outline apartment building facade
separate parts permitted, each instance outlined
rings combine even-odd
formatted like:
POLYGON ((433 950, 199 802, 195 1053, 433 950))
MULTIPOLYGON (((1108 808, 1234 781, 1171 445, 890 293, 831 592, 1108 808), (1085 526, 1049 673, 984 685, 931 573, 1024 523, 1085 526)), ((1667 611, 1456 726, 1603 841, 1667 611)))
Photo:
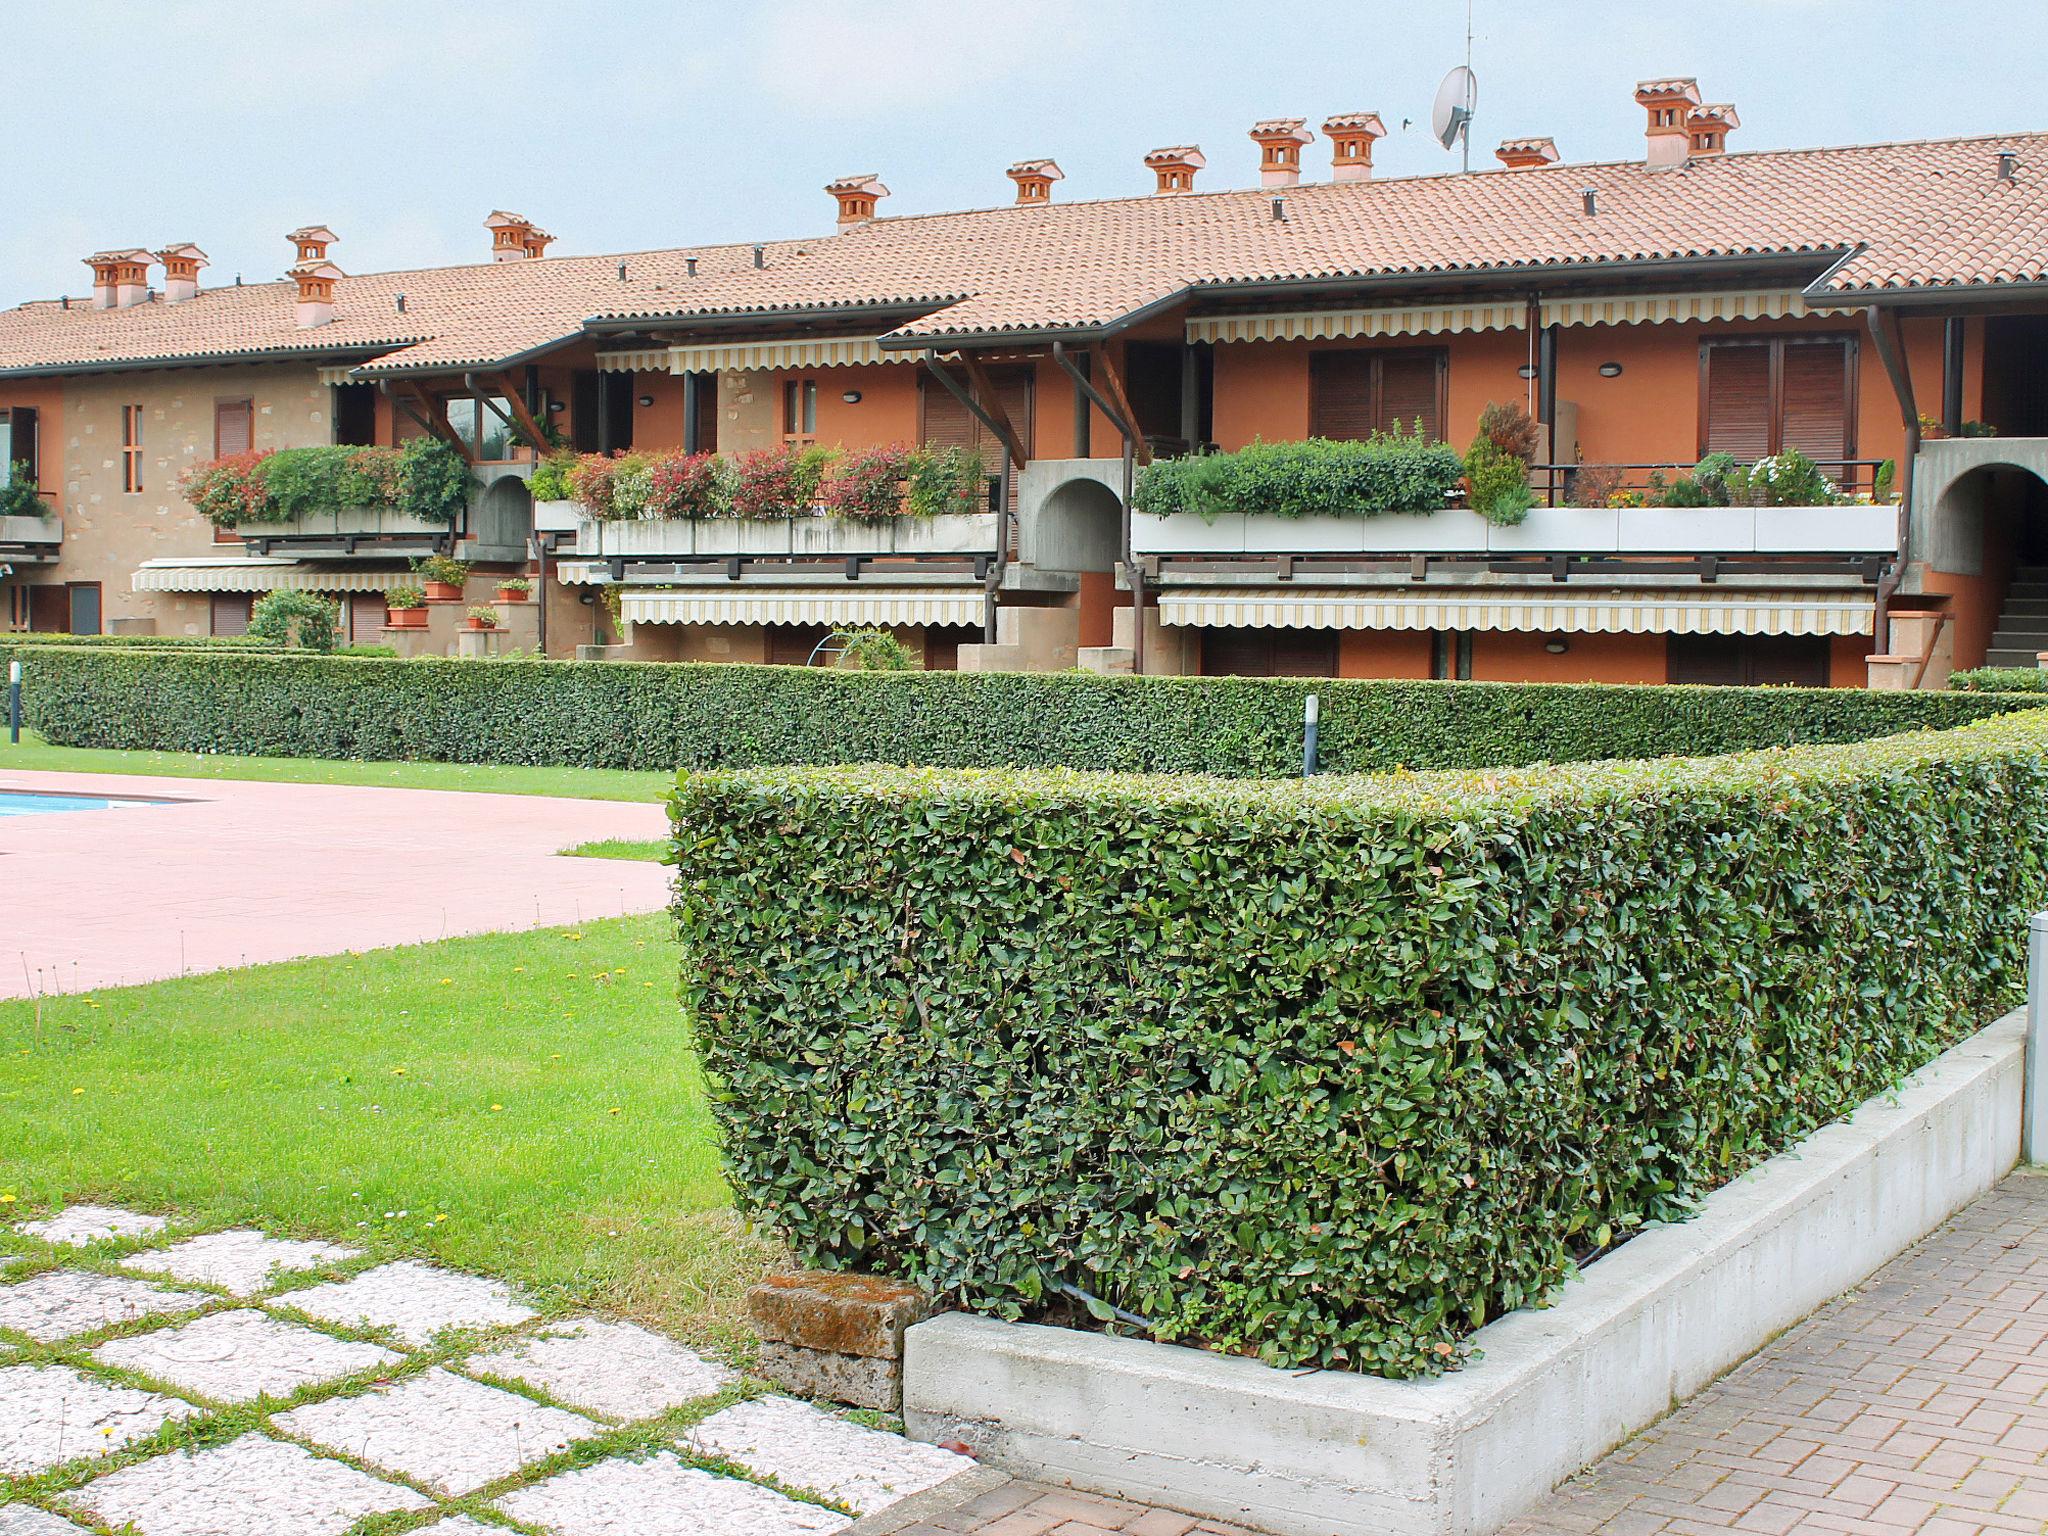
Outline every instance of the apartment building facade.
POLYGON ((1808 150, 1731 153, 1740 118, 1683 78, 1642 83, 1643 158, 1574 166, 1543 138, 1503 142, 1497 168, 1449 177, 1373 178, 1374 113, 1328 116, 1329 180, 1304 180, 1316 130, 1300 118, 1253 125, 1257 188, 1206 191, 1207 157, 1187 144, 1146 156, 1147 196, 1061 204, 1052 160, 1014 163, 1005 207, 889 218, 879 177, 835 180, 836 229, 814 239, 559 259, 531 220, 494 212, 488 263, 427 271, 347 275, 321 226, 292 232, 292 270, 281 283, 205 287, 197 246, 99 253, 93 295, 0 313, 0 427, 54 509, 36 528, 0 523, 0 621, 11 627, 234 633, 255 593, 285 584, 333 593, 354 639, 445 646, 385 630, 382 595, 423 552, 471 557, 473 599, 515 570, 538 579, 512 638, 562 656, 595 642, 646 659, 806 661, 835 629, 888 625, 929 665, 1581 680, 1937 685, 1951 666, 2033 658, 2033 568, 2048 566, 2048 239, 2048 134, 1808 150), (589 453, 747 453, 783 445, 949 444, 977 448, 991 472, 985 504, 923 526, 795 519, 776 526, 594 519, 526 492, 546 441, 589 453), (1152 460, 1312 438, 1352 439, 1397 426, 1464 447, 1488 404, 1521 404, 1538 424, 1528 518, 1502 528, 1455 504, 1394 517, 1148 516, 1129 494, 1152 460), (470 460, 477 483, 466 520, 444 531, 346 515, 314 527, 214 529, 177 494, 183 469, 226 453, 327 442, 390 445, 433 434, 470 460), (1658 491, 1711 452, 1748 463, 1798 449, 1842 491, 1816 506, 1659 506, 1658 491))

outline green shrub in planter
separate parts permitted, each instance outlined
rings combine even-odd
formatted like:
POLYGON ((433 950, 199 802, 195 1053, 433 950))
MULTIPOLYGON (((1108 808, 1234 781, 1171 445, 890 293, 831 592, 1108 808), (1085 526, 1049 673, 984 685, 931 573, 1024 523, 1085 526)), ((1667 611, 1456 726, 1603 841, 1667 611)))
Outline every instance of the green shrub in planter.
POLYGON ((2020 693, 2048 692, 2048 672, 2037 668, 1992 667, 1986 666, 1954 672, 1950 676, 1947 687, 1955 691, 2020 693))
POLYGON ((53 510, 47 500, 41 496, 30 465, 25 461, 16 461, 6 466, 7 476, 0 484, 0 516, 48 517, 53 510))
POLYGON ((1416 433, 1378 435, 1363 441, 1310 440, 1281 443, 1256 442, 1236 452, 1156 461, 1138 472, 1132 504, 1141 512, 1162 516, 1190 513, 1210 519, 1227 514, 1254 514, 1290 518, 1318 516, 1359 517, 1440 510, 1464 471, 1457 453, 1446 445, 1425 440, 1418 425, 1416 433))
POLYGON ((1160 1335, 1299 1367, 1339 1367, 1401 1378, 1442 1369, 1471 1328, 1554 1293, 1576 1264, 1653 1221, 1682 1219, 1701 1195, 1879 1092, 2018 1000, 2026 917, 2048 898, 2048 714, 2028 710, 1953 731, 1723 758, 1263 783, 1080 774, 851 769, 685 775, 672 803, 682 986, 739 1200, 814 1265, 895 1273, 971 1310, 1042 1317, 1068 1284, 1150 1320, 1160 1335))

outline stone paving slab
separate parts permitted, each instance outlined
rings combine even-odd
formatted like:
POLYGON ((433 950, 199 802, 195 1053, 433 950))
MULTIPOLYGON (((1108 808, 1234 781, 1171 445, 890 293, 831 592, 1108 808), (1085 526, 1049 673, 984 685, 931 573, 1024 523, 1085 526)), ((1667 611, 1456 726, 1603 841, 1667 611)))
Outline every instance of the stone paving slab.
POLYGON ((436 1368, 390 1387, 309 1405, 279 1416, 273 1423, 281 1430, 385 1470, 405 1475, 446 1496, 460 1495, 515 1472, 601 1430, 593 1421, 436 1368))
POLYGON ((0 997, 84 991, 259 963, 659 911, 668 899, 669 872, 659 864, 557 857, 564 848, 599 839, 656 840, 667 834, 662 805, 454 791, 7 770, 0 773, 0 788, 163 799, 162 805, 10 818, 0 840, 12 890, 35 892, 8 908, 8 966, 0 969, 0 997), (391 881, 388 870, 394 848, 436 877, 426 882, 391 881), (108 902, 106 871, 122 870, 122 901, 108 902))
POLYGON ((85 1536, 84 1528, 42 1510, 23 1504, 16 1503, 0 1507, 0 1536, 85 1536))
POLYGON ((875 1430, 787 1397, 765 1397, 721 1411, 693 1427, 686 1440, 691 1449, 723 1458, 754 1473, 843 1502, 863 1515, 935 1486, 974 1465, 970 1460, 945 1450, 875 1430))
POLYGON ((177 1290, 144 1280, 73 1270, 50 1270, 0 1288, 0 1326, 48 1343, 155 1314, 173 1314, 193 1310, 215 1299, 204 1293, 177 1290))
POLYGON ((195 1410, 177 1399, 96 1381, 67 1366, 0 1366, 0 1476, 32 1475, 81 1457, 105 1455, 156 1432, 164 1423, 190 1415, 195 1410))
POLYGON ((211 1314, 178 1328, 125 1337, 100 1346, 93 1354, 103 1362, 139 1371, 179 1388, 221 1402, 248 1402, 264 1396, 283 1398, 305 1387, 380 1366, 396 1365, 404 1356, 372 1344, 340 1339, 251 1309, 211 1314))
POLYGON ((735 1373, 659 1335, 633 1325, 586 1318, 553 1325, 538 1334, 462 1362, 462 1370, 526 1383, 573 1407, 626 1423, 714 1394, 736 1379, 735 1373))
POLYGON ((408 1260, 373 1268, 345 1282, 334 1282, 291 1292, 276 1300, 308 1315, 345 1326, 384 1327, 414 1347, 425 1347, 447 1329, 496 1327, 524 1323, 538 1314, 517 1300, 502 1283, 408 1260))
POLYGON ((431 1502, 411 1490, 377 1480, 341 1462, 318 1457, 300 1447, 251 1433, 218 1448, 192 1453, 174 1452, 129 1466, 62 1497, 110 1527, 132 1524, 140 1536, 339 1536, 368 1514, 429 1509, 431 1502))
POLYGON ((47 1218, 17 1223, 16 1231, 49 1243, 78 1246, 109 1239, 148 1236, 163 1230, 168 1224, 165 1218, 106 1206, 84 1204, 70 1207, 47 1218))
POLYGON ((497 1507, 515 1518, 538 1526, 555 1536, 799 1536, 844 1531, 851 1523, 846 1517, 820 1507, 797 1502, 769 1489, 685 1466, 672 1454, 662 1453, 642 1462, 615 1459, 558 1475, 499 1499, 497 1507))
POLYGON ((164 1274, 181 1281, 218 1286, 243 1299, 270 1288, 282 1276, 361 1256, 359 1250, 325 1242, 276 1239, 256 1230, 236 1229, 194 1237, 160 1250, 145 1250, 121 1259, 121 1267, 141 1273, 164 1274))

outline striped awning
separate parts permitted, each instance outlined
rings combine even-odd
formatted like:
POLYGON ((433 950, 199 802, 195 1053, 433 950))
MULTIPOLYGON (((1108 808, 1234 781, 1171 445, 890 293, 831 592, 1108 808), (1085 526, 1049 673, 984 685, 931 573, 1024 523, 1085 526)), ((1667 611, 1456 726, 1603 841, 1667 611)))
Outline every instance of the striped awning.
POLYGON ((901 353, 885 353, 875 337, 818 337, 719 344, 695 344, 601 352, 598 358, 599 368, 611 371, 662 371, 678 374, 709 371, 753 371, 793 368, 819 368, 910 362, 916 360, 901 353))
POLYGON ((1544 300, 1541 306, 1542 324, 1572 326, 1696 321, 1711 322, 1798 317, 1842 311, 1809 305, 1799 291, 1782 289, 1626 295, 1544 300))
POLYGON ((1522 300, 1488 303, 1352 308, 1194 317, 1187 322, 1186 332, 1189 342, 1283 341, 1340 339, 1524 329, 1528 307, 1522 300))
POLYGON ((132 573, 131 589, 138 592, 195 593, 295 590, 341 592, 377 592, 404 581, 405 573, 397 568, 371 569, 341 567, 277 558, 249 557, 213 559, 195 558, 169 558, 147 561, 132 573))
POLYGON ((1874 599, 1848 592, 1731 592, 1727 594, 1478 592, 1459 593, 1411 589, 1347 592, 1263 588, 1162 593, 1158 602, 1162 624, 1185 626, 1316 629, 1540 632, 1545 633, 1873 635, 1874 599))
POLYGON ((842 588, 777 588, 622 590, 621 617, 628 623, 673 624, 913 624, 980 627, 984 622, 985 592, 978 586, 893 589, 854 587, 842 588))

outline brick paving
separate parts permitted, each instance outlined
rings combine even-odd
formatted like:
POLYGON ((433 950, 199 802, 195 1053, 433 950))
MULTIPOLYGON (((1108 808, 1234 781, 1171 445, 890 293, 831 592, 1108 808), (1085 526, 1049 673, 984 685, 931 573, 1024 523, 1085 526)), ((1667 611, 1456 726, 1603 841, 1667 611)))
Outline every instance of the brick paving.
POLYGON ((656 911, 667 898, 667 870, 653 863, 555 857, 559 850, 592 840, 661 838, 667 825, 660 805, 451 791, 10 771, 0 774, 0 791, 43 791, 108 798, 161 799, 171 803, 7 817, 0 833, 10 892, 0 998, 83 991, 265 962, 656 911))
MULTIPOLYGON (((1563 1488, 1501 1536, 1979 1536, 2048 1532, 2048 1174, 2019 1172, 1916 1246, 1563 1488)), ((1239 1536, 1241 1527, 1018 1481, 900 1529, 899 1536, 1239 1536)))

